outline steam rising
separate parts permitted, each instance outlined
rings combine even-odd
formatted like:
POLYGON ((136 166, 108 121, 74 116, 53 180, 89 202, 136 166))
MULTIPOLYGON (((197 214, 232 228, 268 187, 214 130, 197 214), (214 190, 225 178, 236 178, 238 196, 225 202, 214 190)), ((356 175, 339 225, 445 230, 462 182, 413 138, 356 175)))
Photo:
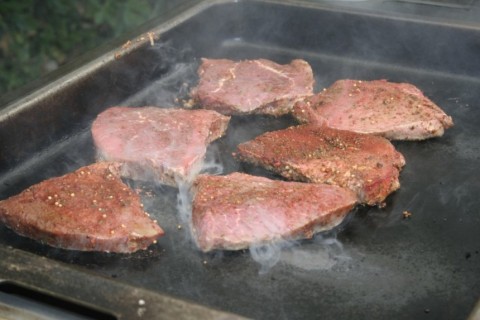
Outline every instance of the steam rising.
POLYGON ((266 274, 278 263, 309 271, 314 270, 329 270, 339 263, 351 260, 350 256, 344 249, 343 245, 337 238, 335 233, 319 234, 309 241, 289 241, 285 240, 261 245, 251 245, 249 249, 252 259, 260 265, 259 274, 266 274), (301 242, 309 242, 308 244, 301 242))
POLYGON ((196 81, 197 77, 196 72, 198 65, 193 59, 184 58, 188 56, 191 50, 187 48, 180 50, 174 48, 168 43, 158 43, 152 49, 157 56, 158 67, 162 72, 162 76, 146 87, 122 102, 121 105, 130 106, 152 106, 171 107, 178 106, 181 99, 188 96, 191 85, 196 81))
POLYGON ((187 96, 189 85, 182 80, 186 79, 190 79, 196 75, 196 67, 194 63, 177 63, 172 66, 170 71, 160 79, 155 81, 143 89, 122 102, 122 105, 131 106, 152 106, 173 107, 178 105, 177 98, 187 96))
MULTIPOLYGON (((266 274, 279 263, 304 270, 324 270, 333 268, 338 262, 350 259, 341 242, 336 238, 336 234, 330 232, 329 235, 320 234, 309 240, 275 240, 267 243, 253 244, 249 247, 249 253, 251 257, 259 266, 259 274, 266 274)), ((198 63, 193 59, 184 59, 189 53, 189 48, 182 51, 173 48, 167 43, 161 43, 152 48, 158 56, 159 68, 167 70, 159 78, 146 87, 122 102, 121 105, 128 106, 156 106, 168 108, 181 106, 187 99, 190 89, 196 84, 198 63)), ((179 220, 191 232, 192 202, 191 185, 196 176, 200 173, 206 173, 216 175, 224 173, 224 168, 229 168, 229 164, 223 162, 222 152, 217 144, 211 144, 208 148, 204 161, 195 169, 191 171, 191 175, 184 181, 176 178, 178 189, 176 206, 179 220)), ((262 223, 274 233, 277 228, 278 221, 262 221, 262 223)), ((237 137, 234 139, 248 140, 237 136, 251 136, 250 129, 242 135, 242 130, 230 130, 237 137)), ((184 232, 186 245, 194 245, 190 232, 184 232)))
MULTIPOLYGON (((259 266, 259 275, 267 274, 278 264, 288 265, 292 267, 304 270, 327 270, 332 268, 340 262, 345 262, 351 259, 349 254, 344 250, 343 245, 336 237, 336 231, 317 234, 312 240, 294 240, 276 239, 269 242, 257 243, 251 244, 248 251, 251 257, 259 266)), ((177 209, 180 216, 180 220, 187 226, 189 230, 193 230, 191 222, 192 214, 192 200, 191 185, 188 183, 180 183, 178 188, 177 205, 177 209)), ((278 234, 278 221, 273 221, 265 219, 261 219, 257 223, 263 225, 262 230, 266 229, 270 230, 272 234, 278 234)), ((222 168, 221 164, 210 160, 205 163, 203 168, 213 170, 211 173, 220 174, 222 168)))
POLYGON ((179 214, 180 220, 183 224, 188 225, 190 231, 191 230, 192 198, 190 192, 191 187, 189 183, 180 182, 178 185, 177 206, 177 210, 179 214))
MULTIPOLYGON (((176 181, 178 187, 177 204, 177 210, 179 214, 181 222, 191 227, 192 201, 191 188, 191 184, 199 172, 192 171, 190 177, 185 181, 178 179, 176 181)), ((216 175, 223 173, 223 168, 222 164, 218 160, 218 148, 213 146, 208 149, 204 160, 201 165, 200 173, 206 173, 216 175)))
POLYGON ((271 242, 273 243, 262 244, 260 245, 252 244, 249 249, 250 254, 253 260, 260 264, 259 274, 265 274, 280 261, 281 256, 283 247, 288 247, 291 245, 287 242, 271 242))
POLYGON ((216 145, 211 145, 207 150, 207 152, 205 156, 200 173, 207 173, 213 175, 218 175, 223 173, 224 169, 222 164, 219 159, 219 155, 220 151, 216 145))

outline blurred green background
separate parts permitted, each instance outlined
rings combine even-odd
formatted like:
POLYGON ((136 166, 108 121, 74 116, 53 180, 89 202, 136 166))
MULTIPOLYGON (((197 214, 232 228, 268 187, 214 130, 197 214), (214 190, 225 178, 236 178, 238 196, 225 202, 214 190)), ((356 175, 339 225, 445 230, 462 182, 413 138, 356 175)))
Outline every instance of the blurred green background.
POLYGON ((0 96, 31 81, 48 72, 54 70, 71 59, 89 50, 134 28, 159 15, 163 11, 175 6, 176 0, 80 0, 76 1, 62 0, 0 0, 0 96))

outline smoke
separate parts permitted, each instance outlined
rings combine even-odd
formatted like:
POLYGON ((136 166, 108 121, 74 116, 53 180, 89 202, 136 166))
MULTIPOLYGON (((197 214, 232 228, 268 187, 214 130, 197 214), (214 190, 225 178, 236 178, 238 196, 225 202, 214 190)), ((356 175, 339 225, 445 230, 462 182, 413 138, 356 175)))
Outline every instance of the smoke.
MULTIPOLYGON (((263 132, 289 126, 289 119, 272 119, 258 116, 254 117, 239 118, 232 120, 223 143, 214 143, 208 146, 205 158, 195 166, 186 179, 175 178, 178 190, 176 201, 176 212, 179 221, 184 227, 183 237, 182 245, 195 245, 192 240, 192 183, 197 175, 203 173, 218 175, 224 173, 225 168, 229 168, 231 159, 224 155, 226 147, 238 144, 239 140, 245 140, 263 132)), ((281 264, 304 270, 325 270, 334 267, 338 262, 348 260, 349 256, 345 251, 341 242, 336 238, 336 234, 331 233, 325 234, 320 234, 309 240, 282 240, 277 236, 261 243, 253 244, 249 247, 248 253, 259 266, 259 274, 266 274, 276 266, 281 264)), ((123 101, 120 105, 131 106, 156 106, 165 108, 180 107, 192 107, 188 102, 188 94, 197 81, 197 73, 198 63, 195 58, 189 57, 189 49, 176 50, 169 43, 161 43, 152 48, 158 56, 159 65, 158 69, 162 71, 162 76, 153 81, 146 87, 123 101)), ((278 234, 279 221, 262 221, 267 233, 278 234)), ((242 169, 235 165, 235 169, 242 169)))
POLYGON ((287 241, 282 241, 280 242, 275 242, 263 244, 252 244, 249 249, 250 254, 253 260, 257 262, 260 265, 259 274, 266 274, 273 267, 279 262, 282 254, 282 249, 285 247, 289 247, 292 245, 287 241))
POLYGON ((188 230, 192 230, 191 220, 192 212, 192 200, 193 196, 191 192, 192 184, 196 176, 200 173, 207 173, 213 175, 217 175, 223 173, 223 165, 218 160, 219 151, 217 146, 211 146, 207 151, 204 160, 200 164, 200 170, 190 172, 190 175, 187 180, 182 180, 177 177, 176 181, 178 189, 177 200, 176 206, 180 221, 185 225, 188 226, 188 230))
POLYGON ((191 55, 191 48, 187 47, 180 49, 175 48, 168 42, 160 42, 149 48, 149 53, 155 55, 155 65, 153 66, 161 76, 142 89, 121 102, 121 105, 130 106, 159 106, 169 108, 181 105, 188 96, 190 89, 197 80, 197 73, 198 63, 191 55))
POLYGON ((207 149, 204 160, 201 167, 200 173, 207 173, 213 175, 218 175, 223 173, 224 171, 224 167, 221 161, 221 150, 220 150, 218 145, 214 144, 211 144, 207 149))
MULTIPOLYGON (((252 243, 248 246, 250 257, 259 265, 259 275, 268 274, 277 264, 287 265, 304 270, 325 270, 330 269, 340 262, 348 261, 350 257, 343 248, 343 244, 337 239, 335 231, 320 233, 308 240, 298 240, 286 239, 282 237, 288 230, 289 222, 280 215, 272 215, 271 211, 275 212, 275 207, 282 204, 276 203, 274 198, 270 204, 249 206, 243 221, 231 221, 233 225, 211 224, 211 229, 225 228, 229 230, 235 230, 244 237, 252 243)), ((192 201, 195 196, 189 183, 181 183, 178 188, 177 209, 181 222, 187 226, 189 231, 193 232, 192 217, 192 201)), ((218 169, 222 166, 214 162, 211 164, 206 164, 203 168, 213 168, 218 169)), ((232 212, 225 212, 220 219, 223 221, 224 216, 228 216, 232 212)), ((194 240, 195 236, 193 233, 188 233, 194 240)), ((235 245, 235 241, 231 244, 226 240, 227 245, 235 245)), ((336 225, 340 221, 332 222, 332 226, 336 225)), ((210 205, 215 206, 215 199, 210 205)))
POLYGON ((332 232, 325 234, 318 234, 312 241, 312 245, 294 248, 297 250, 285 250, 282 256, 282 263, 290 265, 305 270, 329 270, 339 263, 347 262, 351 260, 351 256, 344 248, 343 244, 338 240, 336 232, 332 232))
POLYGON ((171 107, 180 106, 183 98, 187 96, 190 88, 189 79, 194 79, 196 76, 196 64, 192 62, 179 62, 174 64, 171 68, 162 78, 155 81, 140 91, 123 101, 120 105, 131 106, 152 106, 171 107))
MULTIPOLYGON (((190 191, 191 189, 191 184, 183 182, 184 181, 179 181, 178 187, 177 202, 176 206, 178 215, 180 220, 182 224, 187 226, 188 230, 192 230, 191 215, 192 217, 192 196, 190 191)), ((191 233, 186 233, 188 237, 191 233)))
POLYGON ((283 240, 275 242, 263 244, 255 244, 250 246, 249 251, 252 259, 259 264, 259 275, 268 274, 270 270, 277 265, 284 265, 307 271, 318 270, 330 270, 338 264, 350 261, 352 259, 350 255, 344 248, 343 244, 337 238, 337 232, 328 232, 316 234, 312 240, 283 240))

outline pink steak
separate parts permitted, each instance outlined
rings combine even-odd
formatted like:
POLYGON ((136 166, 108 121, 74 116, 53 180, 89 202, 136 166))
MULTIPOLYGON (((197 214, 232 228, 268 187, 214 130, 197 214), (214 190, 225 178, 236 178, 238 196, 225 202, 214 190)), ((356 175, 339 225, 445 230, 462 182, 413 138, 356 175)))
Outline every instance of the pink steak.
POLYGON ((209 251, 215 249, 237 250, 247 248, 253 244, 258 244, 285 239, 292 239, 311 238, 314 233, 333 228, 340 223, 356 203, 356 195, 348 189, 330 185, 280 181, 239 173, 223 176, 199 175, 193 186, 194 193, 192 217, 194 237, 201 251, 209 251))
POLYGON ((314 79, 312 69, 306 61, 297 59, 288 64, 281 65, 267 59, 235 61, 224 59, 203 59, 198 71, 200 80, 198 86, 192 90, 191 94, 196 103, 207 109, 211 109, 227 115, 266 114, 278 116, 290 112, 295 102, 305 97, 313 94, 314 79))
POLYGON ((326 125, 333 128, 383 136, 392 140, 421 140, 444 135, 444 130, 453 126, 453 120, 439 107, 429 99, 414 85, 406 83, 394 83, 383 80, 367 81, 345 80, 338 80, 330 87, 316 95, 296 104, 293 114, 300 122, 319 125, 326 125))
POLYGON ((360 202, 372 205, 382 203, 388 195, 400 187, 399 178, 399 173, 405 162, 404 158, 387 139, 378 136, 362 134, 353 132, 309 125, 302 125, 263 134, 250 141, 240 144, 236 156, 240 160, 262 166, 281 175, 287 179, 317 183, 324 183, 333 184, 353 190, 358 196, 360 202))
POLYGON ((191 181, 198 174, 202 167, 208 144, 224 134, 228 125, 230 118, 210 110, 167 109, 156 107, 133 108, 129 107, 112 107, 99 114, 92 126, 92 134, 100 159, 121 162, 127 164, 122 174, 133 179, 148 180, 152 179, 175 187, 178 183, 191 181))
POLYGON ((67 249, 87 251, 101 251, 127 253, 145 249, 164 233, 155 221, 151 220, 143 209, 139 196, 125 185, 120 178, 120 164, 103 162, 80 168, 76 171, 62 176, 49 179, 32 186, 20 193, 5 200, 0 201, 0 221, 17 233, 52 246, 67 249))

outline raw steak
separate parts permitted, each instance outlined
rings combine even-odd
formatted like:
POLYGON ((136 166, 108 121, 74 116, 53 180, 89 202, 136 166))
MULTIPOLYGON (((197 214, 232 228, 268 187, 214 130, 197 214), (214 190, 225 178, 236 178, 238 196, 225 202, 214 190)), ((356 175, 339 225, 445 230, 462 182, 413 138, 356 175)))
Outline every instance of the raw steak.
POLYGON ((126 177, 142 180, 153 180, 174 186, 181 182, 191 181, 201 169, 208 144, 223 135, 228 125, 230 118, 210 110, 199 110, 167 109, 155 107, 132 108, 126 107, 112 107, 101 113, 92 124, 92 135, 100 158, 109 161, 118 161, 128 164, 122 174, 126 177))
POLYGON ((260 165, 279 174, 288 179, 308 182, 333 184, 348 188, 356 192, 360 202, 372 205, 381 203, 392 192, 399 188, 399 171, 405 163, 404 158, 387 139, 378 136, 361 134, 324 127, 304 125, 278 131, 268 132, 238 146, 238 152, 236 156, 240 159, 247 162, 260 165))
POLYGON ((283 239, 292 239, 311 238, 314 233, 333 228, 340 223, 356 203, 356 196, 350 190, 335 186, 323 184, 312 184, 271 180, 266 178, 239 173, 234 173, 226 176, 199 175, 194 183, 194 194, 192 214, 193 234, 199 248, 203 251, 209 251, 215 249, 236 250, 246 248, 253 244, 263 243, 283 239))
POLYGON ((443 135, 445 129, 450 128, 453 124, 452 118, 430 100, 416 87, 407 83, 394 83, 383 80, 369 81, 339 80, 326 90, 295 105, 293 114, 301 122, 306 123, 326 125, 333 128, 371 134, 380 135, 392 140, 420 140, 443 135))
POLYGON ((46 180, 30 187, 18 194, 0 202, 0 221, 19 234, 56 247, 67 249, 87 251, 102 251, 127 253, 145 249, 159 237, 163 235, 163 230, 143 211, 139 196, 130 189, 122 182, 119 176, 120 164, 103 162, 83 167, 72 173, 46 180))
POLYGON ((281 65, 265 59, 253 60, 235 61, 224 59, 203 59, 198 71, 200 79, 198 86, 192 90, 191 95, 196 103, 207 109, 211 109, 227 115, 266 114, 278 116, 290 112, 295 102, 305 97, 313 94, 314 79, 312 69, 306 61, 298 59, 293 61, 289 64, 281 65))

